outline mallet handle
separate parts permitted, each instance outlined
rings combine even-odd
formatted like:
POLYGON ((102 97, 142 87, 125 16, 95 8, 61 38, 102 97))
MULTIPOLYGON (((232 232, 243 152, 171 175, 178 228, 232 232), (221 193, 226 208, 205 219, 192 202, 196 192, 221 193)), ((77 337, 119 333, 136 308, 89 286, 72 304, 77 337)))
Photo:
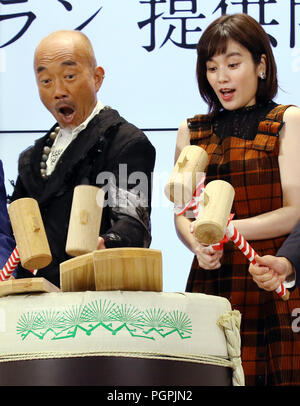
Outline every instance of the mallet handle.
MULTIPOLYGON (((20 262, 20 256, 17 247, 15 247, 15 248, 2 269, 0 269, 0 281, 4 281, 9 279, 20 262)), ((30 270, 34 275, 36 274, 36 270, 30 270)))
MULTIPOLYGON (((234 243, 253 265, 256 265, 255 256, 257 255, 255 251, 247 241, 239 232, 233 225, 231 221, 227 227, 226 232, 227 237, 234 242, 234 243)), ((290 293, 283 282, 276 290, 276 291, 283 300, 288 300, 289 298, 290 293)))

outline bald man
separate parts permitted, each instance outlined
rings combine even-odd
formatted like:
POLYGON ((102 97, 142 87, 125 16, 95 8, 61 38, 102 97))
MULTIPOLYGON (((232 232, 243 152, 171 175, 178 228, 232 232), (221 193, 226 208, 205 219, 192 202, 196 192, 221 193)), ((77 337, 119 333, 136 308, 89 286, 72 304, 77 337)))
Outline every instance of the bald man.
MULTIPOLYGON (((97 185, 106 191, 98 249, 121 247, 148 247, 151 241, 150 226, 151 198, 151 175, 154 168, 155 150, 145 135, 140 130, 120 116, 117 111, 104 105, 96 98, 104 78, 104 69, 97 65, 92 45, 85 35, 77 31, 57 31, 49 35, 38 44, 34 57, 34 70, 41 101, 57 121, 45 136, 37 140, 33 146, 23 152, 19 158, 19 172, 12 200, 24 197, 34 197, 39 204, 53 259, 50 265, 38 271, 37 276, 42 276, 59 287, 59 264, 70 258, 65 251, 67 234, 74 187, 81 184, 97 185)), ((32 277, 31 273, 19 266, 16 278, 32 277)))

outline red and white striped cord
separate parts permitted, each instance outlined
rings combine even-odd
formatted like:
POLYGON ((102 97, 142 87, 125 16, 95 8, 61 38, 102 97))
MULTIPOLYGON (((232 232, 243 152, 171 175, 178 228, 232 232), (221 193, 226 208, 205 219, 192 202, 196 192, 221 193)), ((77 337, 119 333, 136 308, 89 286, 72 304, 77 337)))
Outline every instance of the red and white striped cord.
POLYGON ((17 247, 15 247, 15 248, 4 266, 0 271, 0 280, 3 281, 9 279, 18 265, 20 261, 20 258, 19 253, 17 247))
POLYGON ((202 207, 201 203, 200 201, 203 195, 202 194, 204 191, 206 174, 205 176, 205 172, 200 178, 200 179, 197 185, 191 200, 184 206, 178 206, 174 205, 174 211, 176 215, 180 215, 184 214, 187 210, 192 210, 195 216, 195 218, 197 218, 202 207))
MULTIPOLYGON (((255 251, 247 241, 238 231, 233 225, 231 221, 229 223, 226 230, 226 235, 229 239, 233 241, 234 243, 253 265, 256 265, 255 256, 257 255, 255 251)), ((280 297, 285 298, 288 293, 288 291, 283 281, 283 283, 276 289, 276 292, 280 297)))
MULTIPOLYGON (((9 279, 12 275, 14 271, 17 267, 20 261, 20 256, 17 247, 15 247, 15 248, 4 266, 0 271, 0 281, 4 281, 9 279)), ((32 270, 29 272, 31 272, 35 275, 37 272, 37 270, 32 270)))

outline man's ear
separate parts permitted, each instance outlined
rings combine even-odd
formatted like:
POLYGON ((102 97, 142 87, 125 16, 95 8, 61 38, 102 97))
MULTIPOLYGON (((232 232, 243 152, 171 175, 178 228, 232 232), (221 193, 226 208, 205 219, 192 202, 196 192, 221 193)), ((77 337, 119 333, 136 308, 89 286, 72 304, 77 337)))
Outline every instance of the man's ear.
POLYGON ((104 77, 105 73, 104 69, 100 66, 99 66, 94 69, 94 77, 96 90, 97 92, 100 88, 102 84, 104 77))

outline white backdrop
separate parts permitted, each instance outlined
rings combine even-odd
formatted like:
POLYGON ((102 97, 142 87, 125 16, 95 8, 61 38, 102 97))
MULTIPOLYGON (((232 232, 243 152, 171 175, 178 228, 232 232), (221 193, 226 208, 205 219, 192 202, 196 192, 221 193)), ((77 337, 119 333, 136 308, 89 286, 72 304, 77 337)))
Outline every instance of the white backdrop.
POLYGON ((196 0, 16 0, 12 1, 0 1, 0 158, 4 164, 7 192, 13 192, 8 179, 15 180, 17 175, 17 161, 19 153, 43 134, 32 131, 47 130, 53 123, 52 117, 41 103, 39 99, 32 67, 34 49, 38 42, 50 32, 60 29, 75 29, 87 22, 82 31, 91 39, 99 65, 103 66, 106 73, 104 82, 98 96, 102 102, 115 108, 129 121, 144 129, 157 151, 157 157, 154 178, 152 223, 153 239, 151 248, 162 249, 163 255, 164 291, 184 291, 192 256, 177 238, 173 223, 172 207, 164 196, 163 188, 172 169, 176 135, 175 130, 185 118, 208 110, 198 95, 195 75, 196 53, 194 46, 209 23, 226 11, 228 13, 246 12, 258 20, 275 42, 273 48, 278 67, 280 90, 277 100, 281 103, 299 104, 300 76, 300 3, 293 0, 226 1, 214 0, 206 1, 196 0))

